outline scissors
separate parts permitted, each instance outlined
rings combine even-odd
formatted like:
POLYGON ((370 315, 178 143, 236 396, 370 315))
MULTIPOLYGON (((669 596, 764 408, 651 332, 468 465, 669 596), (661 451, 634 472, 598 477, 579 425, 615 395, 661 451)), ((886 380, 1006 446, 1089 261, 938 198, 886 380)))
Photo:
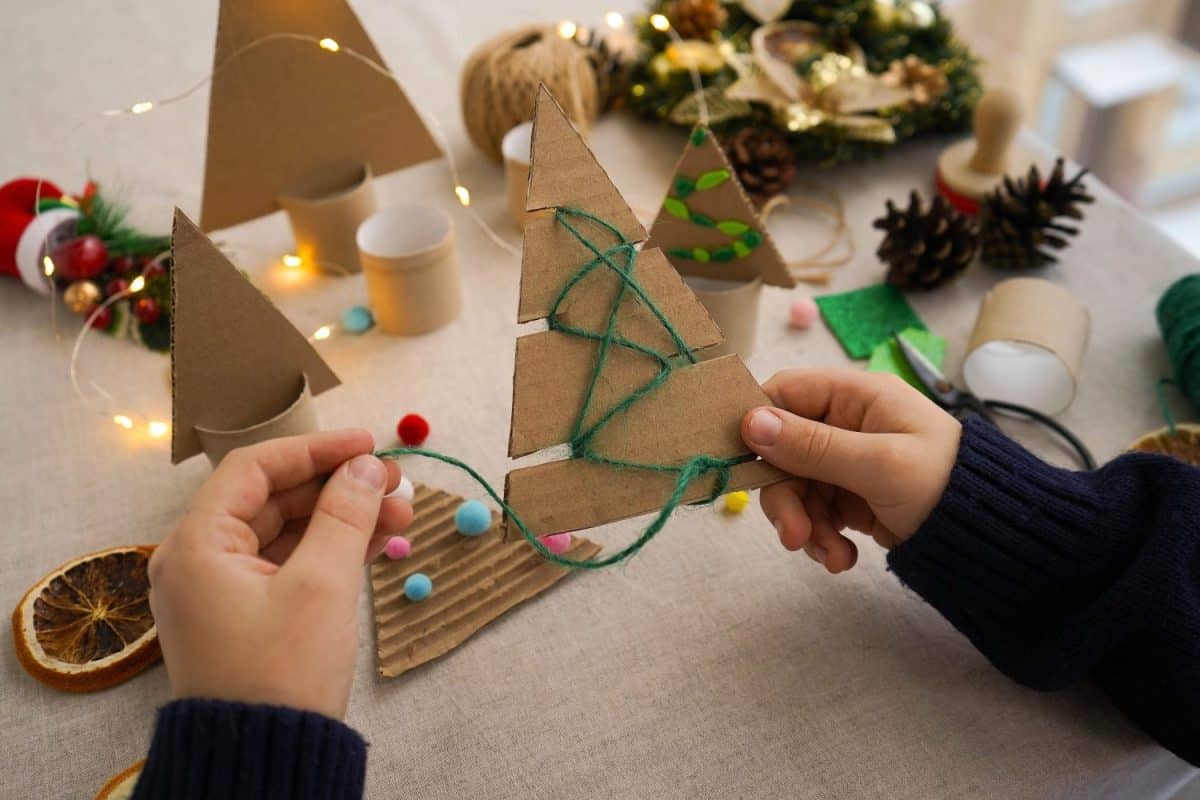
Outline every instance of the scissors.
POLYGON ((1068 443, 1086 470, 1096 469, 1096 462, 1088 449, 1077 436, 1059 422, 1037 410, 1021 405, 998 400, 983 400, 968 391, 958 389, 944 375, 921 351, 901 334, 894 333, 892 339, 902 356, 932 399, 942 408, 961 420, 976 415, 994 424, 993 411, 1006 412, 1039 423, 1055 433, 1068 443))

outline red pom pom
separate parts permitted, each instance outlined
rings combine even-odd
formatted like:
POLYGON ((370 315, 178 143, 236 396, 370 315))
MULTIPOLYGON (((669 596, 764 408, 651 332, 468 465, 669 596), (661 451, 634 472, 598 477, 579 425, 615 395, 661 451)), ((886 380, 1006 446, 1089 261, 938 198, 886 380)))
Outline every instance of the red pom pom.
POLYGON ((421 416, 417 414, 408 414, 401 418, 397 426, 397 435, 404 444, 410 446, 420 446, 429 435, 430 427, 427 421, 421 416))
POLYGON ((134 303, 133 312, 139 321, 145 324, 152 324, 158 320, 161 315, 161 306, 152 298, 144 297, 139 299, 134 303))

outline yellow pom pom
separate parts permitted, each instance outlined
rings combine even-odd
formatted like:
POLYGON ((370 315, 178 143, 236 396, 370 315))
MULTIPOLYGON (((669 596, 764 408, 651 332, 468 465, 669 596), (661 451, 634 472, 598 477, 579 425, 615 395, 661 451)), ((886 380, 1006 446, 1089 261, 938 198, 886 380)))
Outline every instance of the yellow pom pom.
POLYGON ((725 495, 725 510, 727 513, 740 514, 746 509, 749 504, 750 496, 747 491, 736 491, 725 495))

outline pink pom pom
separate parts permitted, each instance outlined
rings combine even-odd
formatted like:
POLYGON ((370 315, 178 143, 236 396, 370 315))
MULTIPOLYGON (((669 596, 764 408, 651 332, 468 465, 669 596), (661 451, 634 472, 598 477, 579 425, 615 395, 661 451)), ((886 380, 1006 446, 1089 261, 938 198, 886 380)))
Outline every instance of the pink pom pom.
POLYGON ((385 546, 385 552, 387 557, 393 560, 398 560, 406 558, 411 552, 412 546, 410 542, 406 537, 400 536, 394 536, 389 539, 385 546))
POLYGON ((802 330, 808 329, 816 320, 819 314, 818 306, 812 298, 807 296, 798 298, 791 304, 789 312, 789 323, 791 327, 802 330))
POLYGON ((572 541, 572 537, 570 533, 564 533, 541 536, 541 542, 549 551, 555 555, 563 555, 570 549, 572 541))

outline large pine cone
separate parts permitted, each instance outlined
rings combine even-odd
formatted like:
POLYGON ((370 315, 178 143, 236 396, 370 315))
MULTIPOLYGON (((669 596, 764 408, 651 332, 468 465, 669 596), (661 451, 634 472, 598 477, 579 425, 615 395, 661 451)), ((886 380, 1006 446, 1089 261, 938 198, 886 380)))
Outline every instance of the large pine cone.
POLYGON ((935 196, 927 213, 923 208, 919 194, 913 190, 907 210, 898 209, 889 199, 886 204, 887 214, 874 222, 875 228, 885 231, 885 236, 877 251, 878 257, 889 266, 886 278, 887 284, 904 289, 933 289, 946 283, 960 275, 968 268, 978 249, 978 236, 973 220, 959 213, 940 196, 935 196))
POLYGON ((770 199, 787 191, 796 173, 796 160, 795 155, 786 136, 773 128, 743 128, 732 135, 725 144, 725 152, 743 187, 757 206, 761 207, 770 199))
POLYGON ((1079 205, 1093 202, 1093 198, 1081 182, 1087 171, 1082 169, 1068 181, 1064 176, 1064 160, 1059 158, 1050 176, 1043 184, 1037 166, 1032 166, 1024 179, 1005 178, 1002 186, 986 196, 981 204, 980 216, 981 260, 990 266, 1015 270, 1037 268, 1056 263, 1058 258, 1049 251, 1064 249, 1079 229, 1056 221, 1060 216, 1079 221, 1084 215, 1079 205))
POLYGON ((727 14, 720 0, 673 0, 664 7, 664 13, 679 36, 684 39, 699 39, 708 40, 726 24, 727 14))

